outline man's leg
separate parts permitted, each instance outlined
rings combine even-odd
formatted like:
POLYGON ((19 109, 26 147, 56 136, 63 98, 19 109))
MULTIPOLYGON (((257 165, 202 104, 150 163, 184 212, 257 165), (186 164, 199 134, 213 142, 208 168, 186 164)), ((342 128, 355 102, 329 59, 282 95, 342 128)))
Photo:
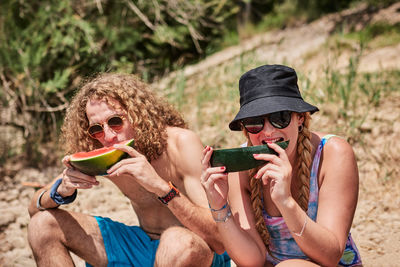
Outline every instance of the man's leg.
POLYGON ((213 260, 214 252, 212 251, 204 240, 194 233, 187 229, 182 227, 171 227, 162 233, 159 246, 156 253, 155 266, 160 267, 178 266, 180 267, 189 266, 193 267, 198 266, 204 267, 205 266, 211 266, 213 260))
POLYGON ((89 263, 96 266, 107 266, 107 256, 105 250, 101 233, 96 220, 94 217, 78 213, 71 212, 60 209, 49 209, 49 210, 38 212, 31 219, 28 229, 28 240, 38 266, 73 266, 73 261, 68 251, 71 251, 89 263))

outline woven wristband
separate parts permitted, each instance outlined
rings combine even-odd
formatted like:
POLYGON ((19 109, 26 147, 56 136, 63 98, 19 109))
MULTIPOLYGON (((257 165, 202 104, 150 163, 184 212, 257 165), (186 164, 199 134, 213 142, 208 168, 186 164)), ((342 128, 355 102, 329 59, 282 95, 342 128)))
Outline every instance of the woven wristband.
POLYGON ((58 188, 62 181, 61 177, 60 179, 59 179, 55 182, 51 188, 50 193, 50 197, 55 203, 59 205, 68 204, 72 202, 76 199, 77 194, 77 190, 70 196, 66 197, 62 197, 57 191, 58 188))
POLYGON ((162 197, 158 197, 158 198, 163 204, 168 205, 168 202, 172 200, 174 197, 179 195, 180 193, 179 191, 174 184, 170 181, 169 182, 169 186, 171 190, 164 196, 162 197))

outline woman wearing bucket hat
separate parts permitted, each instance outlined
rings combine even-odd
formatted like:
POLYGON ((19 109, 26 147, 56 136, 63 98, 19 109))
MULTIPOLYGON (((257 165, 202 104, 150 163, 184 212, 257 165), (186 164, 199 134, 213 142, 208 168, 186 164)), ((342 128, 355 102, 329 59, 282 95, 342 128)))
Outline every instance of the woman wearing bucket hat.
POLYGON ((201 180, 207 194, 212 215, 216 221, 228 253, 238 266, 269 266, 273 265, 286 266, 362 266, 359 253, 349 232, 357 204, 358 192, 358 169, 354 153, 350 145, 341 138, 319 132, 311 132, 309 128, 311 116, 318 108, 304 101, 299 91, 296 72, 290 67, 279 65, 264 65, 246 72, 239 80, 240 100, 240 110, 229 126, 232 131, 243 131, 247 139, 247 147, 266 144, 278 154, 254 154, 255 159, 265 161, 265 165, 248 171, 234 172, 227 174, 224 167, 210 167, 210 160, 213 149, 207 146, 204 150, 203 169, 201 180), (274 142, 290 140, 288 147, 284 150, 274 142))

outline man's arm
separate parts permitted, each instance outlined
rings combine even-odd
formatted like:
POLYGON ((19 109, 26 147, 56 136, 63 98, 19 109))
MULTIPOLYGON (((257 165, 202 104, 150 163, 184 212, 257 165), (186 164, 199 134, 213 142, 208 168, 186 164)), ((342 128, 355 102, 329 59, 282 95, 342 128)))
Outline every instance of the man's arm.
POLYGON ((176 152, 173 158, 171 156, 172 163, 176 166, 178 171, 182 176, 184 187, 188 196, 181 195, 172 199, 168 204, 168 207, 175 216, 179 219, 182 224, 205 240, 214 251, 221 253, 225 251, 219 235, 217 226, 210 213, 207 200, 206 195, 200 181, 201 171, 201 163, 203 146, 199 138, 194 132, 187 130, 174 128, 171 134, 176 136, 172 137, 176 143, 176 152))
POLYGON ((31 217, 40 211, 37 206, 38 206, 38 199, 40 195, 40 198, 39 205, 44 208, 47 209, 53 208, 57 208, 59 205, 54 202, 50 197, 50 190, 52 186, 56 181, 57 180, 63 176, 61 174, 50 183, 35 192, 31 200, 28 210, 30 217, 31 217))
POLYGON ((74 201, 77 193, 77 189, 88 189, 94 186, 99 184, 95 176, 86 175, 72 168, 72 167, 69 163, 69 156, 63 157, 63 163, 66 167, 62 173, 50 183, 41 189, 36 192, 33 197, 29 206, 28 211, 31 217, 36 213, 41 210, 47 209, 56 208, 61 204, 66 204, 70 203, 74 201), (52 190, 54 191, 53 194, 54 200, 49 196, 52 190), (54 184, 55 188, 52 188, 54 184))

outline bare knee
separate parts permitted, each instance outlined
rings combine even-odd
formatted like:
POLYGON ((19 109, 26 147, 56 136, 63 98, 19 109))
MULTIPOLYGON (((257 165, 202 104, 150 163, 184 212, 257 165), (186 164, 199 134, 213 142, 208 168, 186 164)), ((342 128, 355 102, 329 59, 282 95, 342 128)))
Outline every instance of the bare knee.
POLYGON ((210 266, 213 258, 213 253, 204 240, 194 233, 187 229, 182 227, 172 227, 164 231, 160 239, 160 244, 156 256, 156 266, 171 266, 171 263, 175 263, 175 266, 210 266))
POLYGON ((43 211, 35 214, 31 219, 28 226, 28 239, 29 243, 33 249, 43 247, 43 245, 49 244, 50 242, 55 240, 60 239, 59 232, 59 225, 56 220, 53 214, 47 211, 43 211))

